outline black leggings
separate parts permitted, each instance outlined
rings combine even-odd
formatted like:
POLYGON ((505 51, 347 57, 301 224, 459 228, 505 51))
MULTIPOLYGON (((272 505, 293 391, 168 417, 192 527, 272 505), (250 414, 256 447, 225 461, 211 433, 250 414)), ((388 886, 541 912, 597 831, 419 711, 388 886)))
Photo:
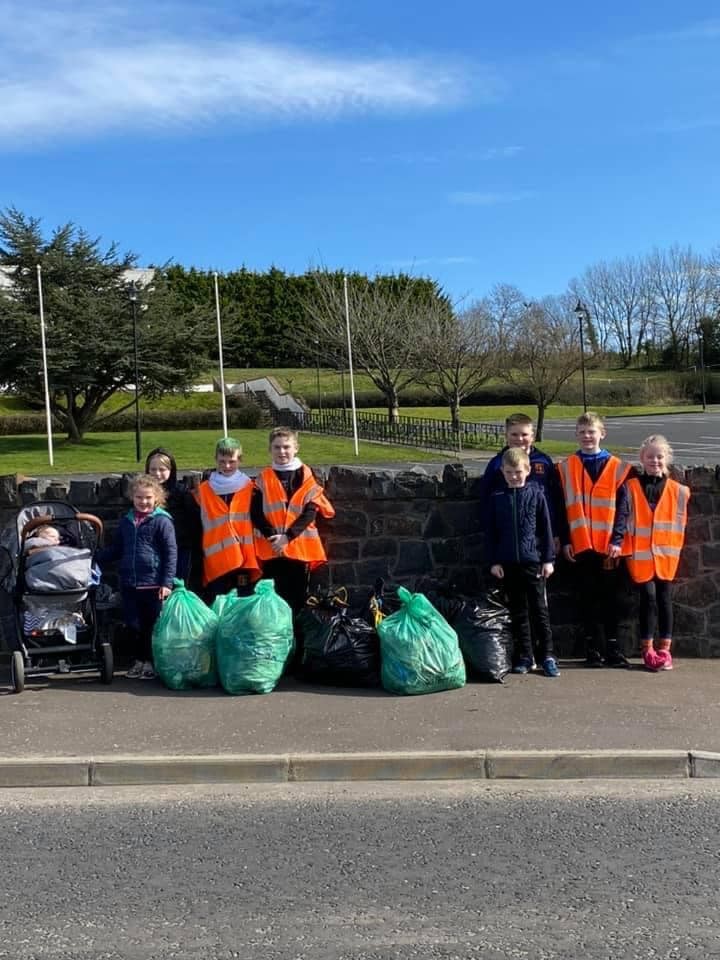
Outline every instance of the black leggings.
POLYGON ((159 597, 159 587, 147 589, 123 588, 121 593, 124 621, 129 630, 127 638, 126 652, 131 659, 152 662, 152 637, 153 629, 162 608, 162 602, 159 597))
POLYGON ((672 637, 673 621, 671 590, 671 581, 663 580, 656 577, 649 581, 636 585, 639 593, 639 604, 640 636, 641 640, 654 639, 655 631, 657 625, 659 639, 668 639, 672 637))

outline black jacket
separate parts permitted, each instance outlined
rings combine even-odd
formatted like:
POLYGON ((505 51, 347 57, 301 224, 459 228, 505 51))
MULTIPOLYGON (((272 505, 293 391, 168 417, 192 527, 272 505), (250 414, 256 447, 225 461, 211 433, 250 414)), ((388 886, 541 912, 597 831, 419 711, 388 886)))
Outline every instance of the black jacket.
POLYGON ((162 447, 158 447, 151 451, 146 458, 146 473, 151 461, 157 454, 167 457, 170 463, 170 476, 163 486, 167 497, 165 508, 172 518, 175 528, 176 541, 179 549, 194 551, 199 550, 202 538, 202 532, 199 508, 191 492, 185 482, 177 479, 177 469, 176 462, 170 451, 162 447))
POLYGON ((506 488, 492 494, 490 498, 487 537, 487 554, 490 564, 520 564, 553 562, 555 555, 549 509, 542 489, 536 483, 527 483, 521 488, 506 488))

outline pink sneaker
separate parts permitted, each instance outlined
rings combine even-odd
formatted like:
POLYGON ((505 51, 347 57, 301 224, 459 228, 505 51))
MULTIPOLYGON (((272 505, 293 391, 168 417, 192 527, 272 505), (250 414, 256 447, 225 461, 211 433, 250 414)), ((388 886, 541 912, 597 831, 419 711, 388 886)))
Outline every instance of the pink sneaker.
POLYGON ((642 656, 643 662, 646 669, 653 672, 656 672, 661 669, 664 661, 661 654, 656 652, 652 646, 643 651, 642 656))
POLYGON ((667 670, 673 670, 673 663, 672 656, 669 650, 661 650, 656 655, 659 661, 658 667, 657 669, 666 671, 667 670))

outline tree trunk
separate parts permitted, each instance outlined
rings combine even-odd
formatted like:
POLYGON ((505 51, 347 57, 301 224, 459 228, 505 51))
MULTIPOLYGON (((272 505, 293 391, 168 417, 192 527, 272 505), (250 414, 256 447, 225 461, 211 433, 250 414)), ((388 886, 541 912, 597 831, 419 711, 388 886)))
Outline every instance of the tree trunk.
POLYGON ((72 443, 82 443, 83 436, 80 427, 72 415, 68 414, 66 423, 67 433, 67 439, 72 443))
POLYGON ((399 398, 397 392, 394 387, 386 389, 386 398, 388 413, 388 419, 390 423, 397 423, 399 418, 399 398))
POLYGON ((543 402, 537 402, 537 408, 538 412, 535 433, 535 439, 541 443, 543 436, 544 421, 546 406, 543 402))
POLYGON ((454 432, 459 432, 460 428, 460 404, 459 399, 456 397, 450 401, 450 408, 452 427, 454 432))

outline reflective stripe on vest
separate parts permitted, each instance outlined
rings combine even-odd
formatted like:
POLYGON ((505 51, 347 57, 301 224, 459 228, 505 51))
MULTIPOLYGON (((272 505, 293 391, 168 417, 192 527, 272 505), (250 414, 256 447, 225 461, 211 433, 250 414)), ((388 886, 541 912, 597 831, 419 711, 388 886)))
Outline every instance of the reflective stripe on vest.
POLYGON ((203 584, 208 583, 235 570, 257 571, 259 567, 254 550, 254 540, 250 515, 250 503, 254 484, 250 483, 234 494, 229 505, 211 489, 208 480, 201 484, 196 496, 199 505, 202 526, 203 568, 203 584))
MULTIPOLYGON (((575 554, 588 550, 603 554, 607 552, 615 519, 617 491, 627 476, 629 466, 611 455, 594 484, 585 469, 579 455, 573 454, 557 466, 564 495, 571 544, 575 554)), ((621 548, 622 555, 629 553, 629 541, 627 536, 621 548)))
POLYGON ((673 580, 676 574, 684 541, 687 518, 687 508, 690 496, 690 489, 669 477, 653 512, 649 505, 640 481, 634 478, 627 483, 631 506, 629 529, 631 552, 626 564, 631 577, 637 583, 647 582, 656 577, 662 580, 673 580))
MULTIPOLYGON (((328 518, 334 516, 334 509, 325 496, 322 487, 318 484, 309 468, 303 464, 302 484, 287 502, 285 492, 273 468, 265 468, 256 479, 256 484, 263 497, 263 513, 276 534, 285 533, 303 512, 308 503, 312 502, 316 504, 321 515, 328 518)), ((311 523, 305 530, 291 540, 281 556, 306 562, 314 567, 326 561, 326 555, 315 524, 311 523)), ((269 560, 275 557, 268 540, 255 530, 256 539, 255 550, 259 560, 269 560)))

